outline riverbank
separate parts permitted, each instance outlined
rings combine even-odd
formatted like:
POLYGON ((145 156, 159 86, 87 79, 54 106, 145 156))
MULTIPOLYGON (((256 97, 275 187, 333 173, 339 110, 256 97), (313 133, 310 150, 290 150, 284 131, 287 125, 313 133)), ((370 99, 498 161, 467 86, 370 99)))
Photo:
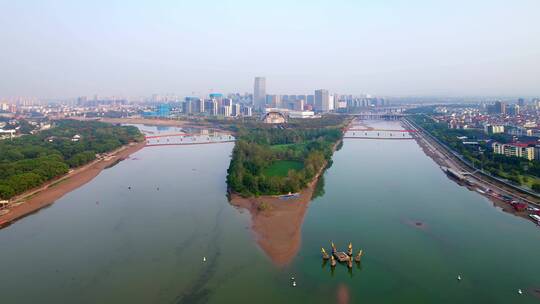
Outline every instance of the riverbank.
POLYGON ((129 144, 109 153, 107 157, 101 158, 81 167, 75 169, 63 176, 48 182, 38 188, 26 192, 14 198, 8 209, 8 213, 0 216, 0 229, 19 219, 36 212, 45 207, 47 207, 66 194, 76 189, 90 181, 95 177, 103 170, 128 157, 145 146, 145 141, 129 144))
POLYGON ((465 172, 473 185, 469 185, 454 179, 460 185, 465 186, 471 191, 475 191, 488 199, 497 207, 504 211, 534 222, 529 216, 528 211, 516 211, 512 205, 500 198, 504 195, 509 195, 530 204, 538 204, 539 202, 534 198, 495 182, 484 176, 471 171, 466 165, 461 163, 460 160, 451 155, 442 147, 428 136, 422 131, 417 129, 412 123, 407 122, 407 127, 420 131, 413 134, 413 137, 424 152, 428 156, 436 162, 440 166, 450 168, 458 172, 465 172), (490 188, 490 192, 485 190, 490 188))

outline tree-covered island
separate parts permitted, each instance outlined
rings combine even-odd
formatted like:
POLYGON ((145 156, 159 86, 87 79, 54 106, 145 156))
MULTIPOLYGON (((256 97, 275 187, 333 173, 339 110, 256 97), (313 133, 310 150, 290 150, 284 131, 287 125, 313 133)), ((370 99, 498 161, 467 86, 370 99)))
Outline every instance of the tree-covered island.
POLYGON ((345 116, 329 115, 321 118, 297 120, 291 120, 286 124, 275 125, 252 122, 237 126, 237 141, 233 151, 227 177, 227 183, 230 190, 243 196, 277 195, 298 192, 307 186, 327 164, 330 164, 334 149, 341 140, 343 135, 343 131, 349 121, 345 116))

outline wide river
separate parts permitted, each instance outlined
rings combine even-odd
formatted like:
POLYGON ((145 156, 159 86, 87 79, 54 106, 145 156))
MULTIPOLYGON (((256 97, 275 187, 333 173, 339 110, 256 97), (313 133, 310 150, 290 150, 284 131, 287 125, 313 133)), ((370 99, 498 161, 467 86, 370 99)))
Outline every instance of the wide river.
MULTIPOLYGON (((440 303, 539 303, 533 291, 540 288, 540 229, 531 222, 501 211, 485 198, 450 180, 413 140, 346 139, 342 148, 333 157, 334 162, 324 175, 324 192, 310 203, 301 230, 302 241, 299 252, 288 266, 278 268, 259 247, 252 231, 250 214, 230 205, 227 199, 225 178, 233 143, 204 145, 147 147, 111 168, 105 170, 91 182, 68 194, 51 206, 23 219, 0 231, 0 303, 337 303, 440 303), (349 241, 365 252, 361 266, 355 266, 351 272, 341 264, 333 270, 320 259, 320 247, 328 248, 331 239, 343 250, 349 241), (296 287, 292 287, 290 276, 295 276, 296 287), (460 273, 462 281, 455 280, 460 273)), ((394 129, 399 126, 391 123, 376 123, 379 127, 394 129)))

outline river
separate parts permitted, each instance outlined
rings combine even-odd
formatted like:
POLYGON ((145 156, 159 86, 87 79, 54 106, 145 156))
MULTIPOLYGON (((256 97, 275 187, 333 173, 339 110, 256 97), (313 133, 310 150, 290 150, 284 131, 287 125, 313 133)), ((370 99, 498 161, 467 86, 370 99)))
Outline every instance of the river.
MULTIPOLYGON (((311 202, 303 222, 299 252, 288 266, 278 268, 259 247, 252 232, 249 212, 231 206, 227 200, 225 178, 233 143, 204 145, 148 147, 103 172, 89 183, 66 195, 51 206, 23 219, 0 231, 0 303, 334 303, 338 301, 354 303, 536 303, 540 300, 531 294, 540 287, 540 266, 536 263, 540 247, 540 229, 531 222, 501 211, 485 198, 450 180, 413 140, 346 139, 342 148, 334 154, 333 164, 324 175, 324 192, 311 202), (362 263, 351 271, 341 264, 333 271, 320 260, 320 247, 330 248, 331 239, 343 250, 349 241, 365 252, 362 263), (295 276, 296 287, 292 287, 290 276, 295 276), (460 273, 462 281, 455 280, 460 273)), ((395 129, 398 123, 386 122, 375 125, 395 129)))

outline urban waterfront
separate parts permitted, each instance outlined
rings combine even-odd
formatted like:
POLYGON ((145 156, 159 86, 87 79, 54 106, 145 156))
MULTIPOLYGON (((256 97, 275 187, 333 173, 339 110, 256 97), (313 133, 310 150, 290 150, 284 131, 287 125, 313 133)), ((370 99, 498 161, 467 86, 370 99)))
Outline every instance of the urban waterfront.
MULTIPOLYGON (((0 290, 3 303, 64 302, 93 303, 220 303, 238 302, 277 303, 333 303, 338 299, 355 303, 535 303, 534 289, 540 289, 539 267, 534 264, 540 248, 540 230, 531 222, 501 211, 488 200, 449 179, 415 142, 368 139, 346 139, 341 149, 334 154, 333 163, 321 181, 324 192, 311 202, 302 226, 302 241, 299 253, 287 267, 276 267, 258 246, 250 229, 250 213, 229 205, 227 200, 225 178, 233 143, 146 148, 103 172, 88 184, 66 195, 53 205, 0 231, 0 257, 3 273, 0 290), (342 249, 350 242, 365 252, 360 268, 354 267, 351 273, 341 264, 332 272, 329 265, 322 265, 320 247, 329 248, 331 240, 342 249), (296 276, 297 287, 292 287, 290 276, 296 276), (462 281, 455 280, 459 273, 462 281)), ((376 122, 373 126, 389 129, 400 128, 397 122, 376 122)))

